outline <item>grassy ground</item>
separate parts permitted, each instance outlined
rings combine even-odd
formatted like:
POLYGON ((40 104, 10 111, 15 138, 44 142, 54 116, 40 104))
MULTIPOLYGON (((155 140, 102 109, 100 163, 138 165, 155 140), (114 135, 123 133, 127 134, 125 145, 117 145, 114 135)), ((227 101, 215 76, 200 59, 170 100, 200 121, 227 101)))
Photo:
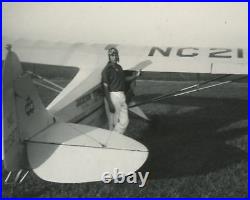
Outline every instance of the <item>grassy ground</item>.
MULTIPOLYGON (((31 172, 22 184, 17 186, 7 185, 2 184, 3 189, 2 197, 9 197, 125 197, 239 197, 248 197, 248 109, 247 84, 237 83, 222 87, 201 92, 199 94, 191 95, 165 100, 151 104, 144 105, 141 107, 152 121, 147 122, 131 114, 129 126, 127 130, 127 135, 136 139, 146 145, 150 152, 149 158, 145 164, 139 171, 144 172, 150 171, 149 178, 144 188, 139 188, 137 184, 105 184, 101 182, 78 184, 61 184, 46 182, 38 178, 31 172)), ((192 84, 192 82, 146 82, 142 81, 137 84, 136 94, 139 96, 135 99, 139 101, 161 94, 163 91, 168 92, 192 84)), ((6 177, 6 172, 4 172, 2 177, 6 177)), ((43 94, 43 98, 47 96, 43 94)))

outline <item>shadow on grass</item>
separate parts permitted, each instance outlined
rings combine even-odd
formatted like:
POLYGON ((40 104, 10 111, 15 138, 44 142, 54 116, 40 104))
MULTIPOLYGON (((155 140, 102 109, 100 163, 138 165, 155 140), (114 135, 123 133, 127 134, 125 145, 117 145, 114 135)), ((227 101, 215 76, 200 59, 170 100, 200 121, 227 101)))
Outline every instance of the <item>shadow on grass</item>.
MULTIPOLYGON (((170 114, 158 115, 156 110, 148 116, 152 119, 148 127, 143 130, 141 141, 148 147, 150 153, 149 158, 143 167, 140 171, 150 171, 150 179, 161 179, 171 177, 180 177, 194 175, 204 175, 226 167, 232 164, 241 162, 248 159, 247 152, 226 143, 227 140, 238 138, 248 133, 247 127, 242 127, 232 128, 230 125, 241 120, 248 120, 248 115, 247 110, 248 104, 247 100, 222 99, 204 98, 187 97, 183 98, 177 98, 166 101, 157 102, 163 104, 169 104, 180 105, 180 109, 191 106, 198 106, 199 108, 194 111, 180 114, 170 114), (217 131, 223 127, 230 127, 222 131, 217 131)), ((161 106, 163 110, 165 106, 161 106)))

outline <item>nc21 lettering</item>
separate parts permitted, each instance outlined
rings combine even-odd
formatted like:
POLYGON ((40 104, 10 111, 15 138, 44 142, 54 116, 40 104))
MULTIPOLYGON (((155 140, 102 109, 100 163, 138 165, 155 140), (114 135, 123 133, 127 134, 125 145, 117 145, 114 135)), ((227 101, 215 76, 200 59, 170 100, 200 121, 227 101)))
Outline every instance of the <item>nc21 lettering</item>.
MULTIPOLYGON (((233 50, 228 48, 212 48, 208 49, 208 57, 211 58, 232 58, 233 56, 233 50)), ((178 48, 176 52, 176 55, 179 57, 195 57, 199 55, 199 48, 189 47, 185 47, 183 48, 178 48)), ((173 49, 172 47, 167 47, 166 49, 162 49, 158 47, 152 47, 149 52, 148 56, 154 56, 156 52, 160 53, 163 56, 168 57, 174 54, 173 49)), ((236 57, 240 59, 244 57, 244 54, 243 49, 239 48, 237 49, 236 50, 236 57)))

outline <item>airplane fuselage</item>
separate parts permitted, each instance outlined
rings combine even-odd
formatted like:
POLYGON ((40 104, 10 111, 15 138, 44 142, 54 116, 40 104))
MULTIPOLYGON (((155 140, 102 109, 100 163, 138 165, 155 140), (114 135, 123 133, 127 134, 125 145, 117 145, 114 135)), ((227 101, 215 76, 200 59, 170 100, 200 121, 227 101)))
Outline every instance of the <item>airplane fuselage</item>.
POLYGON ((63 121, 68 122, 84 124, 91 125, 99 127, 104 127, 107 121, 105 113, 104 102, 104 97, 102 88, 100 84, 99 84, 95 86, 90 90, 90 91, 82 95, 78 98, 62 109, 54 114, 59 120, 63 118, 63 121))

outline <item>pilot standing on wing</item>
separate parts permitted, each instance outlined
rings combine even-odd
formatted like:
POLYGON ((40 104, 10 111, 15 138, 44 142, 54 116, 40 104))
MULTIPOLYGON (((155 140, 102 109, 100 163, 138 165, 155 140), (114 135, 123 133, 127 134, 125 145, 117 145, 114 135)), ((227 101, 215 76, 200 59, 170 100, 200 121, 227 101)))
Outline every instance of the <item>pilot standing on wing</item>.
POLYGON ((119 54, 116 48, 113 47, 108 50, 109 61, 104 69, 102 73, 102 82, 104 87, 105 97, 105 107, 109 123, 109 130, 117 132, 123 135, 129 123, 128 114, 128 105, 127 107, 125 92, 126 82, 130 82, 136 79, 140 74, 140 70, 135 76, 125 77, 125 74, 121 66, 118 64, 119 60, 119 54))

